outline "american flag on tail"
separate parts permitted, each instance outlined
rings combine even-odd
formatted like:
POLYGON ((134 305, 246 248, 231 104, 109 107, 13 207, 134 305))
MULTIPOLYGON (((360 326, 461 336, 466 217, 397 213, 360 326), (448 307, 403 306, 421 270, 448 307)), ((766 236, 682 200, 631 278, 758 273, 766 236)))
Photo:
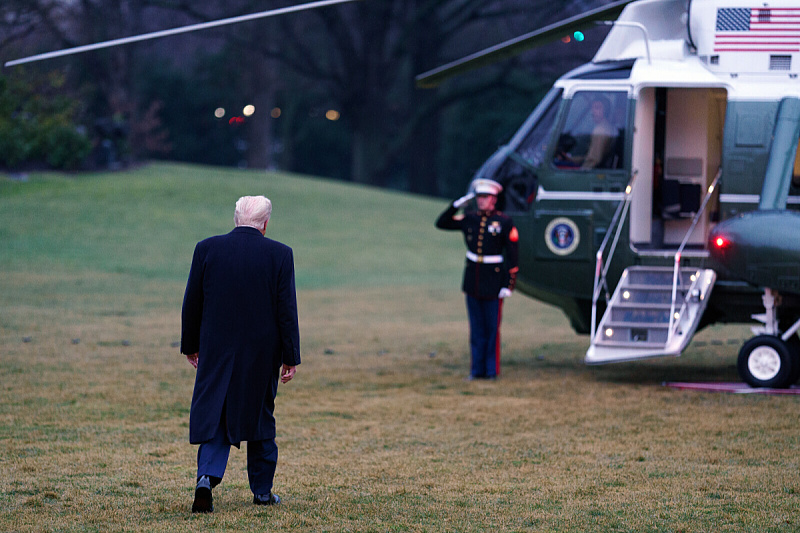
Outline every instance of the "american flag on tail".
POLYGON ((785 53, 800 52, 800 8, 718 8, 715 30, 714 52, 768 52, 785 53))

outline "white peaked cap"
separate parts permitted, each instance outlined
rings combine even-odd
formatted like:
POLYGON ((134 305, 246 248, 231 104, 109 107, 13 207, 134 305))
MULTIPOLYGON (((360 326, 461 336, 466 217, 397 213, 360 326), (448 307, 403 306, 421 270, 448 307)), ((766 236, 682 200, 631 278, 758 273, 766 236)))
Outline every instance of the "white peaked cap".
POLYGON ((504 189, 501 184, 495 181, 487 179, 478 179, 473 181, 472 186, 473 191, 477 194, 488 194, 496 196, 504 189))

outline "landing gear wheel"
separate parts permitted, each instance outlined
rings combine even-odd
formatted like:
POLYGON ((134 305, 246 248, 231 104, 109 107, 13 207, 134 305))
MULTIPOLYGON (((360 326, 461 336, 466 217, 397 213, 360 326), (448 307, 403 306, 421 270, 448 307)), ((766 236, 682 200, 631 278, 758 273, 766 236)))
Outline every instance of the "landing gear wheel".
POLYGON ((737 366, 740 377, 747 383, 753 387, 785 388, 791 385, 794 373, 793 369, 796 358, 793 349, 779 337, 768 335, 761 335, 748 340, 742 347, 739 353, 737 366))

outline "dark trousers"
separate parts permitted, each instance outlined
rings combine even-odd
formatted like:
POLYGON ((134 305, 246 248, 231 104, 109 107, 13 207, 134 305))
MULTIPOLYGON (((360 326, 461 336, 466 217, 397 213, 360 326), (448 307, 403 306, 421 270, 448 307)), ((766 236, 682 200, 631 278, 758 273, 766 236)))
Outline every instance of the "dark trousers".
MULTIPOLYGON (((278 456, 278 447, 273 439, 257 441, 247 441, 247 465, 248 477, 251 490, 254 494, 267 494, 271 492, 278 456)), ((198 479, 204 475, 221 480, 224 475, 229 455, 231 443, 228 438, 226 424, 222 419, 216 434, 211 440, 200 444, 198 451, 197 462, 198 466, 197 475, 198 479)))
POLYGON ((500 299, 485 300, 466 295, 466 302, 470 326, 471 370, 471 376, 478 378, 488 378, 495 377, 498 373, 500 353, 499 333, 500 329, 500 299))

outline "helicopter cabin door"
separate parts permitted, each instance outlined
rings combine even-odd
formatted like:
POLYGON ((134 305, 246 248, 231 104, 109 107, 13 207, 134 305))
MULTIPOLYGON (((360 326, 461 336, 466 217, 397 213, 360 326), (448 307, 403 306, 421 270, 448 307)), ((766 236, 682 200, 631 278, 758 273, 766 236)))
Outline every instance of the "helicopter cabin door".
MULTIPOLYGON (((685 237, 708 189, 715 177, 722 161, 722 144, 727 94, 723 88, 686 88, 648 87, 641 90, 637 98, 635 135, 633 145, 632 165, 637 173, 636 184, 632 195, 630 234, 632 246, 642 256, 651 251, 675 250, 685 237)), ((687 243, 686 254, 691 255, 692 250, 703 250, 709 230, 716 219, 717 206, 710 203, 702 214, 687 243)))

